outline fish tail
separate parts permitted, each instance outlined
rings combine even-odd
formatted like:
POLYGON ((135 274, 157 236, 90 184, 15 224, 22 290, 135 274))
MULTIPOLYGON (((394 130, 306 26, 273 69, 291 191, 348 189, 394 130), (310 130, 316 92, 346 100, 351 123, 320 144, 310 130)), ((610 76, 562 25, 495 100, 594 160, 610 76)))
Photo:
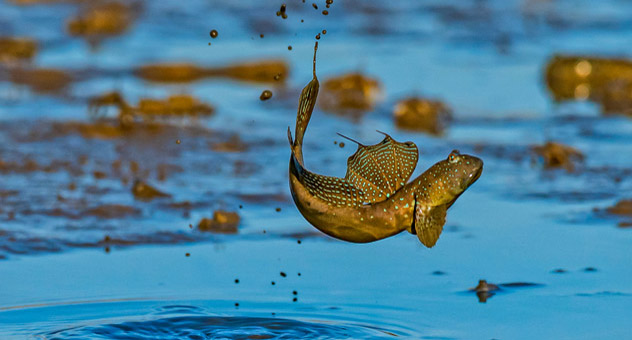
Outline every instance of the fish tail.
POLYGON ((313 78, 303 89, 300 96, 295 129, 295 139, 291 140, 291 134, 289 134, 290 141, 293 153, 298 161, 303 164, 302 148, 304 135, 311 117, 316 101, 319 89, 319 83, 315 73, 316 57, 316 52, 318 47, 318 43, 317 41, 314 48, 313 71, 313 78))

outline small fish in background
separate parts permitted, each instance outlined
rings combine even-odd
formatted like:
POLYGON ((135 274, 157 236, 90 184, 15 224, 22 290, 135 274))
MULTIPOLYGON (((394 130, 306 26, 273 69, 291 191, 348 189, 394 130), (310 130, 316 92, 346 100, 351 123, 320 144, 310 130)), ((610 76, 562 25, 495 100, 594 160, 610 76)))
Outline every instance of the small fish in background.
POLYGON ((484 163, 477 157, 461 154, 455 150, 444 160, 437 163, 411 182, 407 183, 416 166, 418 158, 418 147, 412 142, 398 142, 385 133, 385 137, 380 143, 373 145, 364 145, 347 137, 342 136, 358 144, 358 149, 347 161, 347 172, 344 178, 331 177, 313 173, 305 168, 302 150, 303 138, 314 108, 319 88, 315 68, 318 43, 316 42, 314 52, 313 79, 302 91, 299 102, 294 139, 288 127, 288 137, 291 148, 289 171, 290 188, 295 204, 303 216, 315 227, 326 234, 345 241, 360 243, 373 242, 399 233, 405 230, 416 235, 425 247, 434 247, 445 224, 447 209, 452 206, 458 197, 480 177, 484 163))

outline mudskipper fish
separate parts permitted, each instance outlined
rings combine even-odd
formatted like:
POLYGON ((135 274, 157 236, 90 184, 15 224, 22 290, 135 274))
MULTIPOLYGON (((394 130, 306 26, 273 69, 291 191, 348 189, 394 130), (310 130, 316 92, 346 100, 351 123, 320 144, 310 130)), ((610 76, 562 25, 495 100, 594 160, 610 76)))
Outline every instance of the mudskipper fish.
POLYGON ((294 140, 288 126, 288 137, 291 148, 289 171, 290 188, 294 202, 305 219, 322 232, 336 238, 350 242, 365 243, 383 239, 406 230, 416 235, 425 247, 434 247, 445 224, 447 209, 452 206, 458 197, 480 177, 483 167, 482 159, 452 151, 447 158, 435 164, 414 180, 408 182, 416 166, 418 158, 418 147, 412 142, 398 142, 385 133, 385 137, 380 143, 373 145, 358 144, 357 151, 347 160, 347 171, 344 178, 325 176, 311 172, 305 168, 302 149, 304 135, 314 108, 319 88, 315 65, 318 42, 314 48, 313 78, 302 91, 299 101, 294 140))

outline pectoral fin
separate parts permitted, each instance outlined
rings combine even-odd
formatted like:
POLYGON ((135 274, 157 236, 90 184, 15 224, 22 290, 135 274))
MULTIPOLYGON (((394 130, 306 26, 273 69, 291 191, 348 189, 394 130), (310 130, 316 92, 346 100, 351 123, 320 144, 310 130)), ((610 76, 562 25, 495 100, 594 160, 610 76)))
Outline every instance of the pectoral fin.
POLYGON ((447 205, 435 206, 428 206, 420 204, 416 204, 415 209, 415 215, 414 226, 417 235, 422 244, 429 248, 433 247, 436 243, 442 231, 445 222, 447 209, 447 205))

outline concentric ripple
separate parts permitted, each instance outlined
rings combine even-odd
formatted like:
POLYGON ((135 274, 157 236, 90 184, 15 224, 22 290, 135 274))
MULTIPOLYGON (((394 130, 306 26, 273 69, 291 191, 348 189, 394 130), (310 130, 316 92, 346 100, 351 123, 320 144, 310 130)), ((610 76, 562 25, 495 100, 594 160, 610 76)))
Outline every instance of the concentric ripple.
POLYGON ((301 321, 281 318, 210 316, 209 316, 181 316, 142 321, 135 321, 105 324, 96 326, 82 326, 50 332, 42 335, 48 339, 194 339, 385 339, 397 337, 396 334, 376 328, 357 325, 341 325, 301 321))

